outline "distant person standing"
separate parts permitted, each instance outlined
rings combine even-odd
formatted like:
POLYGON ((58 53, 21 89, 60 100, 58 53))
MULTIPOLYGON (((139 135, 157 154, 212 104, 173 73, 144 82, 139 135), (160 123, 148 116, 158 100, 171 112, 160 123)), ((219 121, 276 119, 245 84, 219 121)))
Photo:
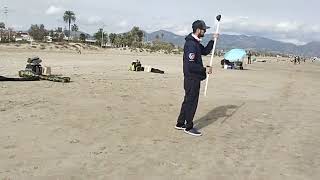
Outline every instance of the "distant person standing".
POLYGON ((248 55, 248 64, 252 64, 252 54, 250 50, 247 55, 248 55))
POLYGON ((294 60, 295 64, 300 64, 300 57, 299 56, 295 56, 295 62, 294 60))
MULTIPOLYGON (((175 129, 180 130, 184 130, 185 133, 195 136, 200 136, 203 134, 193 127, 193 119, 195 115, 197 109, 200 89, 200 85, 201 81, 206 79, 208 74, 212 74, 212 67, 203 67, 202 55, 208 55, 213 50, 214 40, 210 40, 205 48, 200 42, 206 31, 211 27, 206 26, 205 22, 201 20, 196 20, 192 25, 193 33, 189 34, 185 39, 186 41, 184 47, 183 62, 184 82, 184 86, 185 94, 180 113, 177 122, 175 129)), ((213 38, 218 38, 218 34, 214 34, 213 38)))

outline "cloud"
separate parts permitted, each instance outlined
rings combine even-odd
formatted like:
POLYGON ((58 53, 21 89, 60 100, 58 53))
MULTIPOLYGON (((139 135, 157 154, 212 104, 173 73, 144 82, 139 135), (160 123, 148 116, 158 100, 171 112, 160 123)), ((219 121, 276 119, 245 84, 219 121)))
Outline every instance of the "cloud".
POLYGON ((156 18, 154 18, 154 22, 147 25, 148 26, 142 27, 142 28, 148 32, 152 32, 160 30, 164 30, 169 31, 182 36, 189 34, 191 31, 191 25, 187 24, 189 23, 181 22, 177 23, 173 22, 170 18, 158 17, 156 18))
MULTIPOLYGON (((239 14, 239 16, 224 16, 221 23, 221 34, 242 34, 252 36, 259 36, 269 38, 274 40, 288 42, 296 44, 304 44, 313 41, 320 41, 320 25, 314 24, 308 24, 308 22, 301 22, 296 19, 289 20, 287 19, 264 19, 264 18, 239 14)), ((119 33, 128 31, 135 25, 148 32, 156 31, 160 29, 170 31, 179 35, 186 35, 192 31, 190 19, 186 20, 179 18, 174 19, 174 18, 163 16, 155 16, 144 21, 137 21, 136 18, 129 17, 119 14, 114 14, 111 16, 103 16, 103 12, 98 16, 91 14, 93 13, 83 14, 79 13, 77 16, 77 22, 90 32, 94 32, 99 27, 104 26, 109 31, 119 33), (82 15, 82 18, 78 17, 82 15)), ((64 10, 63 9, 55 6, 51 6, 47 9, 46 14, 57 14, 64 10)), ((214 32, 215 28, 213 24, 207 23, 212 27, 208 32, 214 32)))
POLYGON ((191 32, 190 31, 189 29, 185 27, 186 28, 181 27, 183 28, 177 30, 176 33, 176 34, 181 35, 185 35, 191 32))
MULTIPOLYGON (((294 21, 269 21, 258 19, 251 18, 246 16, 237 16, 231 17, 226 16, 222 19, 221 26, 221 34, 227 34, 240 35, 242 34, 252 36, 259 36, 285 42, 292 43, 300 45, 305 44, 312 41, 320 41, 320 25, 313 25, 301 23, 294 21)), ((160 19, 156 21, 156 22, 145 27, 148 32, 155 31, 160 29, 167 30, 179 35, 186 35, 192 31, 191 26, 192 21, 187 23, 181 22, 173 22, 169 19, 160 19)), ((216 27, 212 25, 209 32, 214 32, 216 27)))
POLYGON ((9 27, 12 28, 15 30, 23 30, 23 28, 27 28, 22 25, 17 24, 13 24, 9 27))
POLYGON ((98 16, 92 16, 88 18, 88 23, 91 25, 97 25, 102 23, 103 21, 102 17, 98 16))
POLYGON ((183 25, 173 25, 170 27, 165 28, 165 30, 171 31, 178 35, 184 36, 185 35, 189 34, 191 31, 191 26, 189 25, 185 25, 181 24, 183 25))
POLYGON ((122 20, 119 24, 118 22, 118 26, 124 28, 128 26, 128 22, 126 20, 122 20))
POLYGON ((221 27, 222 33, 241 34, 249 35, 254 36, 260 36, 280 41, 288 42, 301 45, 311 41, 320 41, 320 25, 313 25, 301 23, 293 21, 272 22, 260 20, 255 20, 248 18, 244 18, 240 16, 238 17, 226 17, 222 22, 221 27))
MULTIPOLYGON (((284 42, 293 43, 299 45, 305 44, 312 41, 320 41, 320 25, 312 24, 313 25, 298 22, 296 21, 272 21, 264 20, 260 18, 243 16, 225 16, 221 23, 221 34, 229 34, 240 35, 242 34, 250 36, 258 36, 284 42)), ((142 29, 148 31, 146 32, 151 32, 159 30, 165 30, 170 31, 178 35, 186 35, 192 31, 191 26, 192 22, 176 22, 169 18, 160 17, 162 18, 154 18, 152 23, 141 25, 142 29)), ((117 31, 127 31, 131 28, 128 22, 132 22, 129 20, 124 20, 120 21, 113 21, 115 25, 112 27, 117 31)), ((212 24, 207 24, 212 26, 208 33, 214 32, 216 27, 212 24)), ((108 28, 112 28, 111 26, 108 28)))
POLYGON ((58 7, 51 5, 46 11, 45 13, 48 15, 54 15, 59 14, 63 12, 63 8, 58 7))

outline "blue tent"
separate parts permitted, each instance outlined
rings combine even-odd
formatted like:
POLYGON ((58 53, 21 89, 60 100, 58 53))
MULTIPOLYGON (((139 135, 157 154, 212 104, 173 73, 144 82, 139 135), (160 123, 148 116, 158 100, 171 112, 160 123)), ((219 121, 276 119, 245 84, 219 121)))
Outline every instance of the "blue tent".
POLYGON ((242 61, 242 60, 246 55, 246 51, 242 49, 233 49, 231 50, 224 55, 224 57, 225 59, 231 61, 229 62, 233 62, 242 61))

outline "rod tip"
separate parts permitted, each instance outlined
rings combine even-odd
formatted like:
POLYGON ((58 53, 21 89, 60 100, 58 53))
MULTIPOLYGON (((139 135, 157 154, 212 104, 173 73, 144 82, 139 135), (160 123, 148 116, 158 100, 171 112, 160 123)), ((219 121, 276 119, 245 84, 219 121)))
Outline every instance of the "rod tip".
POLYGON ((215 18, 219 21, 220 21, 222 17, 223 16, 219 15, 215 18))

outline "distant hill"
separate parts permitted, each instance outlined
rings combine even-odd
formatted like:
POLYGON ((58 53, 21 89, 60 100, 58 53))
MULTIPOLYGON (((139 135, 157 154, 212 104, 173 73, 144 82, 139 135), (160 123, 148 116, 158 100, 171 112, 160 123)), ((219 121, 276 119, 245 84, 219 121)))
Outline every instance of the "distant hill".
POLYGON ((311 42, 305 45, 301 46, 298 47, 298 52, 301 54, 305 54, 309 56, 313 56, 320 57, 320 42, 311 42))
MULTIPOLYGON (((238 48, 254 50, 261 51, 267 51, 276 53, 280 53, 293 54, 307 56, 315 56, 320 57, 320 42, 311 42, 305 45, 301 45, 301 46, 290 43, 280 42, 282 41, 277 41, 266 38, 255 36, 235 35, 231 35, 221 34, 217 48, 222 49, 227 49, 238 48)), ((183 47, 185 40, 185 36, 180 36, 168 31, 162 30, 150 33, 146 33, 145 41, 155 41, 158 34, 159 39, 166 42, 172 43, 178 46, 183 47)), ((206 34, 203 40, 204 45, 209 41, 213 34, 206 34)))
POLYGON ((160 40, 163 41, 171 43, 178 46, 183 47, 183 45, 185 41, 185 37, 183 36, 177 35, 173 33, 168 31, 161 30, 159 31, 158 31, 150 33, 146 33, 145 41, 152 41, 156 40, 156 36, 158 35, 160 40), (163 34, 163 37, 160 35, 163 34))

